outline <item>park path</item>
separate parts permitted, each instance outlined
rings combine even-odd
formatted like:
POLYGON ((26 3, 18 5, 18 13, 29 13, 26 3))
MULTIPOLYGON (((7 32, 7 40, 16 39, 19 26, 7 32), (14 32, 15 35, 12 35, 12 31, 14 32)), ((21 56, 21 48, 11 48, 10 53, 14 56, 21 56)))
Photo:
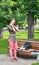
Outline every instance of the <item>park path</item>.
POLYGON ((35 62, 39 62, 39 61, 38 61, 35 59, 29 59, 19 58, 18 56, 18 61, 15 61, 11 62, 10 59, 9 55, 5 54, 0 54, 0 65, 31 65, 31 63, 35 62))

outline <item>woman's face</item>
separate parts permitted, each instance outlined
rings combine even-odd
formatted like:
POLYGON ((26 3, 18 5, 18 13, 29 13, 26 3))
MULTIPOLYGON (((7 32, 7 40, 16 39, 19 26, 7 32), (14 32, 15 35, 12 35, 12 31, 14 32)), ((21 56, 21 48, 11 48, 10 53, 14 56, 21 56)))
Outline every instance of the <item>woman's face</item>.
POLYGON ((15 20, 13 20, 15 19, 11 20, 11 24, 14 25, 15 24, 15 20))

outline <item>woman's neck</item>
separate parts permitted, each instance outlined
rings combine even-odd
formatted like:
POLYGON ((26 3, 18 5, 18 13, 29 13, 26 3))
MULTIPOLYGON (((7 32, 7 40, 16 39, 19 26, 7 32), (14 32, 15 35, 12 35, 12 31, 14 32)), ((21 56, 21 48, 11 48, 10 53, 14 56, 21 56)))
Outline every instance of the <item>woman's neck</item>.
POLYGON ((11 24, 10 22, 10 26, 14 26, 11 24))

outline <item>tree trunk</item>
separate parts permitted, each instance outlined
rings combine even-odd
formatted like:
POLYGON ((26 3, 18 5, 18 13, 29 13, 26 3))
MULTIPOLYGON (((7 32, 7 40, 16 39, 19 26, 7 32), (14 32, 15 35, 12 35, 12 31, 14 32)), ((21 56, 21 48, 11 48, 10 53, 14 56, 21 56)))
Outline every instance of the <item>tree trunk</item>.
POLYGON ((0 38, 2 38, 3 37, 2 32, 2 28, 0 26, 0 38))
POLYGON ((28 12, 28 39, 33 39, 34 37, 34 16, 32 12, 28 12))

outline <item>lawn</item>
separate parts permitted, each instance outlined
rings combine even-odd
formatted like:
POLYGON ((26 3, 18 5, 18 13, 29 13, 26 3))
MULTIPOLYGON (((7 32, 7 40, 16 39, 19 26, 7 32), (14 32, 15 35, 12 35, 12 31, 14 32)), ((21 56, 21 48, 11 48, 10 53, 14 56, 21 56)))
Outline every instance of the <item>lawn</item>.
POLYGON ((32 65, 39 65, 39 63, 32 63, 32 65))
POLYGON ((7 54, 8 52, 8 40, 6 39, 0 39, 0 54, 7 54))
POLYGON ((34 40, 39 40, 39 30, 35 30, 34 33, 34 40))
MULTIPOLYGON (((7 31, 5 32, 3 32, 3 39, 0 39, 0 54, 7 54, 8 52, 8 42, 9 32, 7 31)), ((26 30, 27 31, 22 30, 16 33, 16 38, 17 40, 24 39, 28 40, 28 36, 27 38, 28 35, 28 31, 26 30)), ((34 33, 34 40, 39 40, 39 30, 35 30, 34 33)))
MULTIPOLYGON (((20 30, 20 31, 16 33, 16 38, 17 40, 21 39, 25 39, 28 40, 28 30, 24 31, 26 30, 20 30)), ((39 40, 39 30, 35 30, 34 33, 34 40, 39 40)), ((3 33, 4 37, 4 39, 9 37, 9 32, 7 31, 3 33)))

